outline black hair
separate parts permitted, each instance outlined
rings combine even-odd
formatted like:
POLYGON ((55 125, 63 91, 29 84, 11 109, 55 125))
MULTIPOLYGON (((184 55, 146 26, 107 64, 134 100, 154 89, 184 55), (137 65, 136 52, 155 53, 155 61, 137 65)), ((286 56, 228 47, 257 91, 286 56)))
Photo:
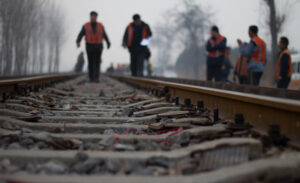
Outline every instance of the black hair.
POLYGON ((280 41, 285 44, 286 47, 288 47, 289 43, 289 41, 287 37, 282 37, 281 36, 280 41))
POLYGON ((214 25, 215 26, 212 26, 211 30, 215 32, 219 33, 219 28, 218 27, 214 25))
POLYGON ((249 30, 256 35, 257 35, 259 30, 257 26, 255 25, 253 25, 249 27, 249 30))
POLYGON ((141 18, 139 14, 135 14, 134 16, 133 14, 133 20, 140 20, 141 18))
POLYGON ((98 13, 95 11, 93 11, 89 14, 92 16, 93 15, 98 16, 98 13))

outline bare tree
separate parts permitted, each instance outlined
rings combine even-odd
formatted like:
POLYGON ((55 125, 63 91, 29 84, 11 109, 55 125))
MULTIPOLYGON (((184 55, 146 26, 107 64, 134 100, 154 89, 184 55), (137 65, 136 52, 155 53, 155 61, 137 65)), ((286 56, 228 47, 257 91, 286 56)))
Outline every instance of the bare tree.
POLYGON ((171 61, 171 56, 172 58, 171 52, 173 45, 175 33, 174 25, 173 24, 168 17, 170 17, 170 12, 168 12, 163 16, 167 18, 163 20, 165 21, 160 23, 154 27, 155 33, 156 34, 160 36, 154 36, 154 38, 152 44, 156 49, 158 54, 157 56, 158 60, 157 61, 158 65, 162 68, 165 68, 172 64, 171 61))
POLYGON ((11 4, 9 0, 1 0, 0 2, 1 6, 0 7, 0 13, 2 25, 2 37, 1 46, 2 50, 1 55, 1 65, 3 74, 6 75, 10 74, 12 70, 13 58, 12 60, 13 55, 12 44, 12 36, 11 32, 12 22, 12 16, 10 16, 10 13, 14 13, 14 8, 12 2, 11 4))
POLYGON ((267 63, 266 70, 264 75, 263 84, 267 86, 272 86, 270 85, 274 84, 273 79, 273 75, 275 68, 276 63, 279 50, 278 49, 278 37, 280 33, 284 30, 284 26, 287 22, 289 16, 293 7, 297 1, 291 0, 287 1, 271 0, 262 0, 263 5, 264 5, 262 10, 267 13, 265 16, 265 20, 263 24, 266 25, 271 38, 271 55, 269 59, 270 61, 272 61, 267 63))
MULTIPOLYGON (((265 4, 267 15, 266 14, 265 24, 266 24, 271 35, 272 55, 272 61, 276 60, 278 52, 278 46, 277 48, 278 39, 278 35, 284 30, 284 26, 287 22, 289 17, 292 12, 293 7, 299 2, 295 0, 284 1, 274 0, 263 0, 264 5, 265 4)), ((262 10, 265 11, 265 9, 262 10)))
POLYGON ((53 1, 43 0, 0 0, 0 21, 1 39, 0 46, 1 50, 0 55, 0 75, 23 75, 33 73, 43 72, 45 63, 48 63, 49 72, 58 72, 59 64, 60 51, 64 34, 64 26, 62 10, 53 1), (52 7, 51 11, 48 7, 52 7), (44 56, 48 55, 48 59, 44 56))
POLYGON ((207 29, 210 24, 210 19, 211 15, 205 10, 194 0, 183 0, 182 3, 181 9, 175 8, 169 11, 167 22, 159 25, 155 30, 160 33, 161 33, 158 39, 162 39, 162 41, 157 41, 162 44, 154 45, 155 46, 159 46, 159 48, 163 50, 165 49, 164 53, 167 54, 174 53, 174 47, 172 47, 172 44, 179 45, 183 51, 180 55, 177 61, 177 69, 179 75, 185 77, 199 78, 204 73, 199 71, 205 64, 205 52, 203 48, 205 44, 205 33, 207 29), (188 75, 182 75, 179 73, 184 71, 184 70, 188 71, 188 75))
POLYGON ((278 14, 276 8, 276 1, 274 0, 263 0, 264 2, 267 6, 269 14, 266 19, 266 23, 268 26, 271 36, 271 42, 272 48, 271 53, 272 51, 272 55, 271 59, 274 61, 275 61, 277 56, 278 50, 277 44, 278 40, 278 35, 282 29, 282 27, 286 19, 286 15, 284 14, 278 14))

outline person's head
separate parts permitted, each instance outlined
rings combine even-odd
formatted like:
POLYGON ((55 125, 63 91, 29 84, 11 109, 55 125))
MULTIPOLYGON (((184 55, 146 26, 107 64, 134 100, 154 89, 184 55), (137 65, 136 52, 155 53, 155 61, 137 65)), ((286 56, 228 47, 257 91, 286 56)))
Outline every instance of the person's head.
POLYGON ((250 38, 256 37, 258 34, 259 29, 258 28, 256 25, 253 25, 249 27, 249 29, 248 33, 250 38))
POLYGON ((98 13, 94 11, 93 10, 90 14, 90 21, 94 23, 95 22, 97 22, 98 13))
POLYGON ((84 55, 84 52, 82 51, 79 53, 82 55, 84 55))
POLYGON ((140 25, 141 23, 141 18, 139 14, 135 14, 134 16, 133 14, 133 21, 135 25, 140 25))
POLYGON ((289 41, 287 37, 281 37, 279 43, 279 45, 278 45, 281 50, 283 50, 287 48, 288 48, 289 44, 289 41))
POLYGON ((217 38, 219 35, 219 28, 216 26, 212 26, 211 31, 211 36, 217 38))

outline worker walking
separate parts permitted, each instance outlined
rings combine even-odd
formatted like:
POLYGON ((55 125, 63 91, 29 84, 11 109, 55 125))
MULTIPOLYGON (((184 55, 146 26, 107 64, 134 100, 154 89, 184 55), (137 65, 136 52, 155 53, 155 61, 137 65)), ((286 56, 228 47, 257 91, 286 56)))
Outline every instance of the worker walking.
POLYGON ((226 38, 224 36, 220 35, 219 30, 217 26, 213 26, 211 29, 211 37, 208 41, 206 45, 207 55, 207 80, 211 82, 214 78, 215 81, 221 81, 221 71, 222 65, 223 65, 227 42, 226 38))
POLYGON ((84 25, 83 26, 77 38, 77 47, 79 48, 82 37, 85 36, 86 44, 86 48, 88 59, 88 64, 89 78, 90 82, 94 82, 98 83, 99 81, 100 69, 101 61, 101 57, 103 49, 103 42, 104 38, 107 44, 107 49, 111 48, 110 47, 110 42, 108 37, 105 31, 104 27, 102 23, 97 21, 98 14, 94 11, 90 13, 90 22, 88 22, 84 25))
POLYGON ((247 66, 248 58, 241 55, 241 54, 238 56, 238 60, 235 70, 235 74, 238 78, 239 80, 239 84, 249 84, 248 81, 248 75, 247 66))
POLYGON ((146 54, 146 46, 148 45, 142 44, 142 40, 144 40, 151 37, 152 35, 151 29, 150 29, 149 25, 142 21, 140 15, 136 14, 133 17, 133 22, 130 23, 126 28, 123 39, 123 47, 128 49, 130 53, 131 62, 130 63, 130 67, 132 75, 133 76, 137 76, 141 77, 143 76, 144 66, 144 62, 146 54))
POLYGON ((275 74, 274 78, 277 83, 277 88, 282 88, 287 89, 291 80, 292 74, 292 63, 291 54, 288 48, 289 42, 288 38, 282 36, 279 42, 279 47, 280 51, 276 66, 275 74))
POLYGON ((248 57, 249 59, 247 65, 248 74, 249 84, 257 86, 259 85, 262 74, 263 74, 266 62, 266 45, 263 39, 261 39, 258 35, 258 31, 259 31, 257 26, 254 25, 249 27, 249 29, 248 33, 251 40, 249 44, 245 44, 239 39, 237 40, 242 57, 248 57))
POLYGON ((77 61, 75 67, 75 72, 79 73, 83 71, 84 61, 85 63, 84 58, 84 54, 85 53, 81 52, 80 53, 78 56, 77 61))

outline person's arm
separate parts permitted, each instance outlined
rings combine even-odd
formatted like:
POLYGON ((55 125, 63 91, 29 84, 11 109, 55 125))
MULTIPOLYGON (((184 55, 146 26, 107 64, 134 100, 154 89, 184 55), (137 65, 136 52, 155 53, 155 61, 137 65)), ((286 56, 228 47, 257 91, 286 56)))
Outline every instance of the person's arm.
POLYGON ((83 26, 79 34, 78 34, 76 42, 78 46, 79 45, 80 47, 80 43, 83 37, 84 35, 85 37, 85 27, 83 26))
POLYGON ((215 45, 214 48, 211 44, 210 40, 208 40, 206 45, 206 49, 208 52, 212 52, 217 50, 217 48, 215 45))
POLYGON ((227 57, 228 63, 231 68, 233 68, 232 60, 231 59, 229 55, 225 56, 227 57))
POLYGON ((109 38, 106 32, 104 26, 103 29, 104 38, 107 44, 107 49, 109 49, 111 45, 110 40, 109 42, 109 38))
POLYGON ((122 42, 123 47, 128 47, 127 43, 128 45, 128 26, 127 26, 124 33, 123 40, 123 44, 122 42))
POLYGON ((243 56, 250 57, 256 52, 257 48, 257 46, 255 42, 251 41, 250 43, 246 45, 240 44, 239 47, 240 52, 242 55, 243 56))
POLYGON ((289 68, 289 59, 290 59, 288 54, 283 54, 283 55, 280 62, 281 62, 281 68, 280 75, 282 78, 287 76, 287 75, 289 68))
POLYGON ((150 36, 151 38, 153 34, 152 33, 151 29, 149 25, 145 25, 147 26, 147 31, 148 39, 150 36))
POLYGON ((227 40, 225 37, 220 43, 215 46, 217 50, 221 51, 225 51, 227 47, 227 40))

